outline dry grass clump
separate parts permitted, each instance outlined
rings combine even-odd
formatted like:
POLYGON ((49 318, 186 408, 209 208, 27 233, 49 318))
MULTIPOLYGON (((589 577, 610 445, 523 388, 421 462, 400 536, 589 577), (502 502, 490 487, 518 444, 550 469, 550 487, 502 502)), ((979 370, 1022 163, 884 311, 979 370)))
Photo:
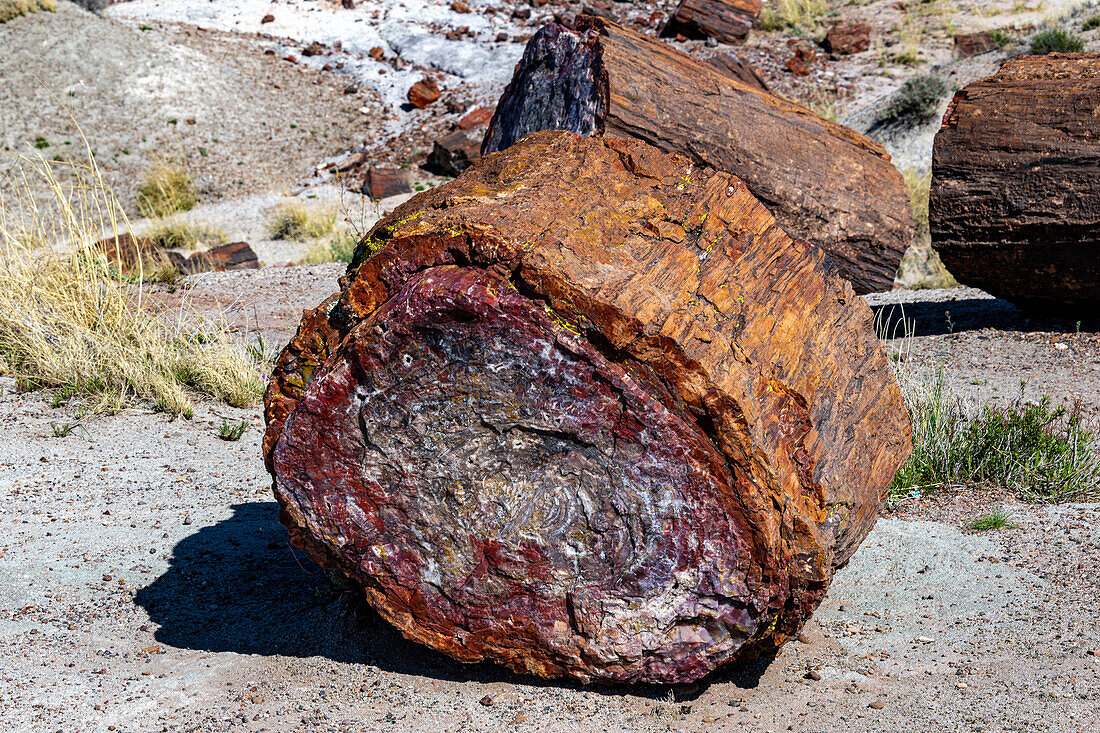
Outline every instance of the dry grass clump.
POLYGON ((47 217, 37 208, 17 210, 15 204, 35 201, 33 194, 0 199, 0 365, 25 387, 55 389, 55 404, 76 397, 86 412, 117 411, 139 401, 150 400, 157 409, 173 415, 191 415, 195 396, 206 395, 241 407, 260 399, 263 386, 256 363, 245 348, 232 342, 223 326, 207 323, 198 328, 170 327, 144 306, 142 284, 130 284, 93 245, 103 238, 103 226, 114 233, 127 229, 124 214, 100 177, 93 161, 84 167, 72 166, 77 182, 71 189, 59 183, 47 161, 22 159, 52 195, 55 210, 47 217), (69 245, 71 252, 29 251, 19 238, 16 223, 28 219, 53 222, 53 241, 69 245))
POLYGON ((149 218, 164 217, 180 212, 191 210, 196 206, 199 200, 193 177, 180 166, 167 162, 162 162, 148 171, 138 187, 136 201, 138 210, 141 215, 149 218))
POLYGON ((348 231, 339 231, 327 240, 317 240, 308 248, 301 264, 320 264, 332 262, 350 263, 353 259, 357 244, 357 239, 348 231))
POLYGON ((15 18, 39 11, 56 12, 57 7, 56 0, 0 0, 0 23, 6 22, 15 18))
POLYGON ((153 242, 157 247, 165 249, 194 249, 200 246, 217 246, 225 244, 228 240, 224 231, 219 228, 182 221, 165 221, 158 224, 143 235, 153 242))
POLYGON ((267 226, 270 239, 283 240, 292 240, 304 242, 321 238, 331 234, 335 228, 336 212, 328 210, 321 211, 308 209, 305 205, 294 202, 287 202, 275 207, 267 226))
POLYGON ((815 31, 820 25, 820 20, 830 12, 827 0, 775 0, 763 8, 755 27, 765 30, 783 30, 788 29, 802 31, 815 31))

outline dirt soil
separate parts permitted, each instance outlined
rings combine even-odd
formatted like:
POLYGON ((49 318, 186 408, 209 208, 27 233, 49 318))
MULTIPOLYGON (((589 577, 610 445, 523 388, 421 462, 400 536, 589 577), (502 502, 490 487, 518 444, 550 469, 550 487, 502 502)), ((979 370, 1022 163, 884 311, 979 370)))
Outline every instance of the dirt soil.
MULTIPOLYGON (((1035 506, 987 491, 944 493, 893 504, 835 582, 800 640, 787 645, 775 659, 720 670, 700 684, 680 687, 590 688, 517 677, 489 664, 466 666, 404 640, 345 589, 288 545, 260 458, 261 413, 205 404, 190 421, 139 411, 84 421, 66 437, 54 438, 52 425, 76 422, 73 407, 51 408, 47 393, 16 394, 12 379, 0 379, 0 643, 0 729, 15 731, 501 731, 911 731, 917 720, 928 731, 1085 731, 1100 723, 1100 505, 1035 506), (980 535, 962 529, 972 519, 1000 504, 1008 508, 1019 527, 980 535), (249 428, 238 443, 216 437, 222 420, 248 420, 249 428)), ((909 358, 926 359, 953 338, 950 372, 961 385, 987 378, 1008 393, 1021 363, 1043 371, 1045 388, 1080 397, 1097 410, 1097 336, 1095 323, 1069 333, 1055 320, 1030 321, 1011 306, 972 291, 897 291, 890 299, 917 322, 909 358)), ((201 275, 174 293, 163 287, 152 296, 171 312, 183 301, 195 312, 225 315, 245 340, 282 344, 302 313, 334 290, 340 265, 201 275)))

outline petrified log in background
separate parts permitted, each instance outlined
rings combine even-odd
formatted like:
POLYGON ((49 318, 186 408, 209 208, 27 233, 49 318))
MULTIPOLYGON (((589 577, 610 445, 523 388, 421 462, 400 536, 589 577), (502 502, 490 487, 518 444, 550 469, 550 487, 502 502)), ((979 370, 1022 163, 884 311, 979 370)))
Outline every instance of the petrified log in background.
POLYGON ((721 42, 732 43, 741 41, 746 37, 760 13, 762 6, 761 0, 682 0, 662 32, 664 36, 682 35, 688 38, 701 38, 712 37, 721 42))
POLYGON ((372 605, 407 636, 469 662, 489 658, 522 672, 594 680, 677 682, 696 679, 727 661, 779 645, 797 631, 820 601, 836 567, 844 563, 873 525, 886 489, 910 445, 907 416, 866 305, 827 267, 821 251, 790 239, 740 181, 635 141, 543 132, 481 161, 457 180, 413 198, 377 224, 361 245, 340 293, 311 313, 278 361, 266 398, 265 455, 292 539, 322 564, 339 568, 363 586, 372 605))
POLYGON ((1040 56, 1021 56, 1006 62, 995 76, 967 85, 953 99, 934 142, 929 220, 933 246, 949 271, 958 280, 1009 300, 1041 307, 1077 306, 1100 303, 1100 117, 1100 54, 1051 54, 1040 56))
POLYGON ((483 153, 503 150, 533 130, 564 129, 579 133, 634 137, 740 177, 793 237, 809 241, 828 252, 859 293, 890 289, 902 255, 911 242, 913 226, 909 196, 903 180, 882 147, 852 130, 787 101, 754 88, 660 42, 603 20, 580 16, 576 34, 554 23, 543 27, 530 41, 512 80, 502 96, 483 143, 483 153))
POLYGON ((731 77, 738 79, 751 87, 767 92, 770 88, 754 67, 736 54, 719 53, 707 59, 707 63, 731 77))

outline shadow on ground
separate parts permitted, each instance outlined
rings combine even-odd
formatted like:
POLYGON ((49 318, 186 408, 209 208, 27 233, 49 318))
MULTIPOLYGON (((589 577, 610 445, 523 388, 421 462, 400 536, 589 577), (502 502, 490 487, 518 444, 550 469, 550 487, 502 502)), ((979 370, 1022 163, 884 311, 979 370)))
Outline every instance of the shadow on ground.
POLYGON ((985 298, 967 298, 947 301, 919 301, 903 304, 889 303, 872 306, 879 333, 891 338, 903 336, 909 331, 915 336, 931 336, 992 328, 1004 331, 1033 332, 1037 331, 1070 333, 1076 331, 1094 332, 1100 330, 1100 319, 1093 315, 1084 315, 1079 312, 1056 313, 1024 310, 1005 300, 985 298))
MULTIPOLYGON (((302 552, 290 547, 285 529, 277 522, 278 508, 274 501, 234 504, 232 517, 188 535, 175 546, 168 571, 137 593, 135 601, 160 628, 155 635, 158 642, 177 648, 266 656, 323 657, 339 662, 368 663, 387 671, 453 681, 497 681, 540 686, 556 684, 568 688, 578 686, 516 675, 492 663, 463 664, 425 647, 406 640, 353 593, 340 588, 302 552)), ((714 682, 731 682, 743 688, 756 687, 772 657, 725 667, 698 684, 676 686, 671 690, 677 699, 694 699, 714 682)), ((671 688, 657 684, 592 688, 604 694, 667 699, 671 688)))

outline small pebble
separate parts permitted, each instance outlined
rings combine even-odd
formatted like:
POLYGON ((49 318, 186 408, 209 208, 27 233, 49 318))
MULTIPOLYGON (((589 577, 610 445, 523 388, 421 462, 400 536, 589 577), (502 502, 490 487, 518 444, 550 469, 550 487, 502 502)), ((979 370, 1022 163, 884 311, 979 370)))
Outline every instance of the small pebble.
POLYGON ((879 710, 885 708, 885 703, 882 701, 874 701, 867 706, 872 709, 879 710))

